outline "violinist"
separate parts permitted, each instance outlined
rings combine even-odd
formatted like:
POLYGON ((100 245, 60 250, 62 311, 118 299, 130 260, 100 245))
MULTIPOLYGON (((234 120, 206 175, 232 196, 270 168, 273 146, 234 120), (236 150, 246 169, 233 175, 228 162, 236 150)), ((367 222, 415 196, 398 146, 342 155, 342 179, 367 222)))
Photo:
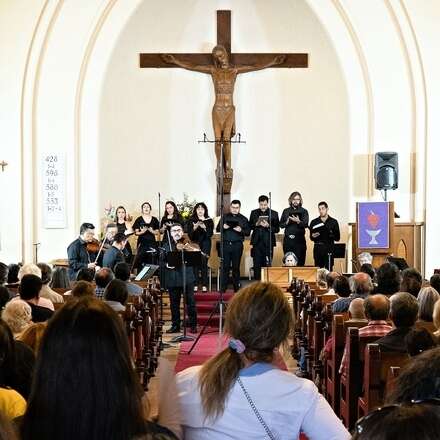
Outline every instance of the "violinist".
MULTIPOLYGON (((185 267, 185 275, 186 285, 184 290, 183 279, 183 267, 171 267, 167 265, 165 273, 165 284, 170 296, 170 303, 172 319, 172 326, 166 333, 175 333, 180 332, 180 305, 181 297, 185 291, 185 299, 189 321, 188 323, 192 333, 197 333, 197 315, 193 290, 194 284, 194 274, 191 267, 185 267)), ((166 252, 172 252, 178 250, 182 250, 195 251, 199 250, 198 245, 191 243, 184 238, 184 233, 181 224, 175 223, 170 228, 170 237, 165 240, 163 244, 166 252)))
POLYGON ((161 220, 160 227, 160 233, 165 234, 162 241, 164 242, 168 240, 168 235, 170 227, 175 223, 179 223, 183 227, 184 223, 183 219, 179 212, 175 202, 171 201, 167 201, 165 204, 165 211, 164 215, 161 220))
POLYGON ((196 266, 192 269, 194 270, 195 282, 194 291, 198 290, 199 281, 201 281, 203 293, 207 291, 208 279, 208 261, 211 250, 211 238, 213 234, 214 225, 213 221, 208 214, 208 209, 205 203, 201 202, 195 205, 192 215, 186 226, 187 232, 191 241, 198 244, 202 253, 202 263, 200 267, 196 266), (199 277, 201 274, 201 280, 199 277))
POLYGON ((95 261, 99 248, 99 242, 94 237, 94 232, 95 228, 93 224, 89 223, 83 223, 80 228, 80 236, 70 244, 67 249, 69 267, 68 271, 70 280, 74 281, 79 270, 86 268, 96 270, 98 267, 95 261))
POLYGON ((156 236, 159 232, 159 220, 151 214, 152 208, 150 202, 144 202, 141 206, 141 215, 135 221, 133 225, 134 234, 138 237, 137 246, 137 255, 136 267, 141 267, 147 262, 151 263, 153 260, 153 256, 156 252, 157 247, 156 236))
MULTIPOLYGON (((127 237, 134 233, 133 228, 131 223, 132 217, 128 214, 127 214, 126 210, 123 206, 119 206, 116 210, 115 217, 115 221, 117 228, 117 232, 124 233, 127 237)), ((132 249, 130 244, 128 240, 123 250, 124 257, 126 262, 130 263, 132 261, 133 255, 132 249)))

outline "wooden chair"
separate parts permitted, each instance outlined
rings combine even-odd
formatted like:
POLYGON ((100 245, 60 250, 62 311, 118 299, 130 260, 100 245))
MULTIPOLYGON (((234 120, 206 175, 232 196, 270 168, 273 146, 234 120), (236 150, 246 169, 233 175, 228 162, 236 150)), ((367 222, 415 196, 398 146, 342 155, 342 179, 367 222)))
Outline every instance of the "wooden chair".
POLYGON ((409 355, 405 353, 391 352, 381 351, 379 344, 368 344, 365 349, 365 361, 363 387, 364 393, 358 400, 358 417, 360 418, 379 406, 383 405, 386 396, 385 392, 388 373, 391 367, 403 367, 410 359, 409 355))

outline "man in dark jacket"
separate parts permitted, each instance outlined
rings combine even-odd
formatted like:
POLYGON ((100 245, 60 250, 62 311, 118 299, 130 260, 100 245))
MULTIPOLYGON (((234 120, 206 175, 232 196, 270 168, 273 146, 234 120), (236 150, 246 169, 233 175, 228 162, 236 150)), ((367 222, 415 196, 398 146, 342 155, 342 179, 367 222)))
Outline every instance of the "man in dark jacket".
POLYGON ((221 283, 220 290, 225 293, 229 280, 229 272, 232 266, 232 276, 234 291, 238 291, 240 287, 240 264, 243 251, 243 244, 244 238, 250 234, 250 226, 247 218, 240 213, 241 203, 239 200, 233 200, 230 205, 230 212, 222 216, 217 226, 217 231, 219 233, 223 224, 223 247, 220 242, 220 254, 223 249, 223 259, 221 279, 221 283))
POLYGON ((279 231, 279 218, 278 213, 269 207, 269 200, 267 196, 263 195, 258 198, 259 208, 252 211, 250 217, 249 223, 252 231, 251 242, 252 247, 251 254, 253 261, 254 278, 257 280, 261 280, 261 267, 271 266, 273 254, 273 249, 276 245, 276 235, 279 231))
POLYGON ((103 267, 109 267, 113 272, 116 264, 123 262, 125 262, 125 258, 123 253, 123 249, 124 249, 127 242, 127 236, 123 233, 116 233, 113 238, 112 244, 105 252, 103 259, 103 267))
POLYGON ((94 237, 94 225, 90 223, 83 223, 80 228, 80 236, 70 244, 67 249, 69 267, 68 271, 70 280, 74 281, 79 270, 85 268, 96 269, 96 264, 94 261, 96 257, 96 254, 87 252, 87 243, 92 241, 94 237))

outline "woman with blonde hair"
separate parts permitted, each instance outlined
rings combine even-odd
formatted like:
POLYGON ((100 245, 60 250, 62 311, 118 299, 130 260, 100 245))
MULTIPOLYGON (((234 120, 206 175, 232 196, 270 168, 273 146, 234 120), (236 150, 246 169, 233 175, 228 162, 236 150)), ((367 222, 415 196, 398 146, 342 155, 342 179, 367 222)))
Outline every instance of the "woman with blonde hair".
POLYGON ((350 435, 312 382, 277 368, 274 361, 279 354, 278 350, 285 343, 292 328, 292 312, 282 291, 273 284, 258 282, 240 290, 229 303, 226 318, 225 329, 230 337, 228 347, 206 362, 203 366, 191 367, 178 374, 177 381, 182 413, 182 423, 186 437, 192 440, 211 439, 257 439, 266 438, 279 440, 297 438, 302 430, 310 440, 330 440, 349 439, 350 435))
POLYGON ((3 311, 1 316, 3 321, 7 323, 13 334, 14 338, 17 338, 32 322, 32 310, 29 304, 21 299, 16 299, 18 300, 8 302, 5 307, 3 311))
POLYGON ((43 336, 47 326, 47 322, 37 322, 39 323, 34 323, 27 327, 17 339, 25 344, 32 349, 35 355, 37 355, 40 345, 43 336))

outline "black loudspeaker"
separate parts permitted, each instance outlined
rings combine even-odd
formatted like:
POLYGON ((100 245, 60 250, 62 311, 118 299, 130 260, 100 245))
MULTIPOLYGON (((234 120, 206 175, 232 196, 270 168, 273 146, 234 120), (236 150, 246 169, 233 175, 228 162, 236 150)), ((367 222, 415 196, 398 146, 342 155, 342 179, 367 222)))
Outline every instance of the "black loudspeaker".
POLYGON ((394 190, 398 188, 398 153, 394 152, 379 152, 375 154, 375 173, 376 189, 381 190, 394 190))

